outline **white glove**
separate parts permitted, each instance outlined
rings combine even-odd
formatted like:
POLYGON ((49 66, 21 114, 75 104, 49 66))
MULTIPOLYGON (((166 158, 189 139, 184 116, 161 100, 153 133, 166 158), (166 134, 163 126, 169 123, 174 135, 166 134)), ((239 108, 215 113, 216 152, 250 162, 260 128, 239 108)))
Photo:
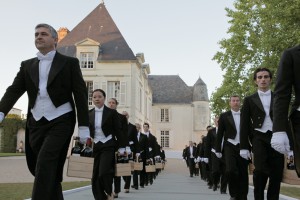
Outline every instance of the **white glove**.
POLYGON ((136 153, 136 157, 139 157, 140 155, 140 153, 136 153))
POLYGON ((222 153, 217 152, 215 153, 216 157, 221 158, 222 158, 222 153))
POLYGON ((279 152, 279 153, 283 154, 287 154, 290 150, 289 140, 287 136, 286 132, 276 132, 272 134, 271 144, 272 148, 279 152))
POLYGON ((120 155, 124 155, 125 151, 125 148, 120 148, 119 147, 118 152, 120 155))
POLYGON ((204 161, 202 157, 200 157, 200 161, 203 162, 204 161))
POLYGON ((0 124, 3 120, 4 118, 4 113, 0 112, 0 124))
POLYGON ((90 138, 90 131, 88 127, 86 126, 79 126, 78 129, 78 135, 80 139, 80 142, 83 144, 85 144, 88 138, 90 138))
POLYGON ((207 165, 209 161, 208 158, 203 158, 203 160, 207 165))
POLYGON ((198 155, 197 162, 200 162, 201 160, 199 156, 198 155))
POLYGON ((131 150, 129 146, 126 146, 125 150, 127 154, 127 155, 131 154, 131 150))
POLYGON ((197 163, 197 158, 196 159, 195 157, 194 162, 197 163))
POLYGON ((251 156, 249 150, 245 149, 241 149, 240 152, 240 156, 245 159, 248 160, 252 157, 251 156))
POLYGON ((149 146, 149 152, 153 151, 152 150, 151 146, 150 148, 149 146))
POLYGON ((289 159, 292 155, 294 157, 293 151, 289 151, 288 153, 288 157, 289 159))
POLYGON ((159 156, 155 156, 156 159, 159 159, 161 157, 159 156))

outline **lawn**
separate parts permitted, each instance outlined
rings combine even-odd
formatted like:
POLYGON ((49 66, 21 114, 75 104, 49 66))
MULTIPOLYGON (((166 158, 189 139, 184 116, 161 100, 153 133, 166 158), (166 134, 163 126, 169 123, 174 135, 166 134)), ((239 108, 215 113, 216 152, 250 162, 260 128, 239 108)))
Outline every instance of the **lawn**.
MULTIPOLYGON (((31 193, 33 185, 33 183, 1 183, 0 186, 0 191, 6 191, 0 193, 0 199, 7 200, 21 200, 26 199, 31 197, 31 193)), ((62 184, 64 192, 66 190, 67 190, 85 186, 89 185, 92 183, 89 181, 79 181, 75 182, 63 182, 62 184)))
POLYGON ((25 156, 25 153, 0 153, 0 157, 4 157, 15 156, 25 156))

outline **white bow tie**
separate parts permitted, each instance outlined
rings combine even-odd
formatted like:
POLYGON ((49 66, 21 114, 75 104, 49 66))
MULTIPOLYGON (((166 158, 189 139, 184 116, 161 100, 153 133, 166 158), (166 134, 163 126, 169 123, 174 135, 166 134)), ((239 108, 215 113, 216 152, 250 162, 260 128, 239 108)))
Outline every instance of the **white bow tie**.
POLYGON ((232 111, 232 114, 235 115, 240 115, 240 112, 236 112, 232 111))
POLYGON ((271 94, 270 90, 266 92, 258 91, 258 92, 260 96, 270 96, 271 94))
POLYGON ((95 108, 95 112, 103 112, 103 108, 99 109, 100 108, 95 108))
POLYGON ((47 60, 52 61, 54 57, 55 53, 55 51, 51 52, 50 52, 45 55, 41 54, 43 53, 38 52, 37 54, 37 58, 40 60, 47 60))

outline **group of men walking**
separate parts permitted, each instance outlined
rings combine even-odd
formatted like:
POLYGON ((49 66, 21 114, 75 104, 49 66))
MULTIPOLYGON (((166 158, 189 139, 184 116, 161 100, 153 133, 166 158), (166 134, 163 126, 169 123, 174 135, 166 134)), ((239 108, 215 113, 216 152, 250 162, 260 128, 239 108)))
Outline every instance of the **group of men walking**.
POLYGON ((260 200, 264 199, 264 191, 267 185, 267 200, 279 200, 280 188, 282 179, 284 166, 284 154, 292 157, 293 153, 290 149, 288 136, 277 138, 282 135, 273 134, 273 109, 274 95, 270 88, 272 77, 271 71, 267 68, 257 68, 254 73, 253 79, 257 87, 257 92, 244 98, 242 107, 240 108, 241 100, 239 96, 232 94, 229 100, 230 110, 223 112, 220 116, 215 119, 215 128, 208 127, 208 133, 202 140, 197 147, 190 141, 190 146, 184 149, 183 156, 188 162, 191 178, 195 172, 195 164, 200 163, 200 172, 204 173, 201 177, 207 180, 209 188, 216 191, 220 185, 220 193, 226 193, 227 183, 231 200, 247 200, 249 179, 248 176, 249 162, 254 164, 253 178, 254 190, 254 196, 256 200, 260 200), (284 140, 285 138, 285 146, 282 145, 284 140), (284 150, 279 151, 282 146, 284 150))

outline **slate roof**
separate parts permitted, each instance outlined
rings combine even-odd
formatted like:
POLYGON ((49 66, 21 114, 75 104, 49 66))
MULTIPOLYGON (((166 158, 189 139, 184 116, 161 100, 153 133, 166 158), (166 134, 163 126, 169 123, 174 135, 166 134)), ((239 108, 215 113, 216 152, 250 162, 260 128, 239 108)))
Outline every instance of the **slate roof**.
POLYGON ((74 44, 87 38, 89 38, 100 43, 100 49, 98 57, 98 60, 137 60, 134 54, 123 37, 121 33, 108 12, 104 4, 101 3, 87 16, 71 31, 58 43, 57 50, 62 53, 69 56, 76 57, 76 48, 74 44))
POLYGON ((207 87, 203 80, 199 77, 195 84, 194 83, 193 90, 193 101, 209 101, 208 97, 207 88, 207 87))
POLYGON ((185 82, 177 75, 148 75, 148 81, 153 93, 153 103, 172 104, 189 104, 195 101, 208 101, 207 90, 206 84, 202 80, 201 78, 198 79, 194 86, 187 86, 185 82), (195 95, 198 98, 194 99, 195 95), (198 93, 201 92, 201 94, 198 93))
POLYGON ((178 75, 149 75, 148 77, 148 81, 153 93, 153 103, 191 103, 192 97, 192 92, 190 88, 186 84, 178 75))

